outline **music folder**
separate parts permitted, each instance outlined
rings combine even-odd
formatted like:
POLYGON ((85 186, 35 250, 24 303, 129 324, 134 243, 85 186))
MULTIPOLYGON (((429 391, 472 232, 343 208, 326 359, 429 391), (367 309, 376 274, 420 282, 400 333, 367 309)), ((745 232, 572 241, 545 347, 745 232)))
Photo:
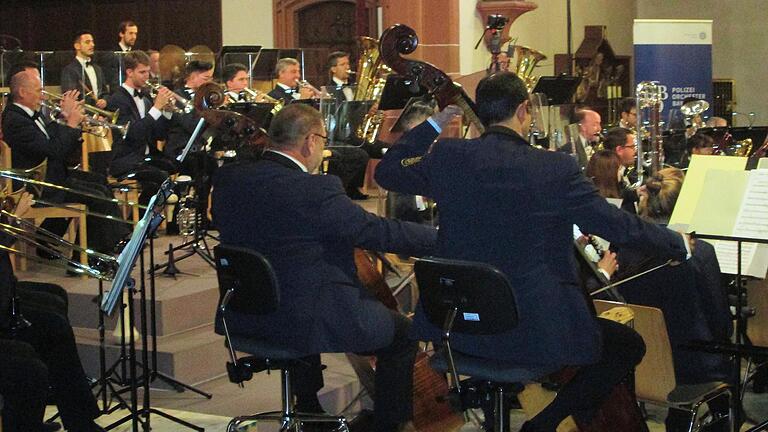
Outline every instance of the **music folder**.
POLYGON ((423 96, 427 94, 427 90, 414 81, 405 77, 398 75, 389 75, 383 89, 378 108, 380 110, 387 110, 402 109, 407 105, 411 98, 423 96))
POLYGON ((561 75, 559 76, 543 76, 539 78, 535 87, 531 93, 543 93, 547 98, 548 105, 561 105, 571 103, 574 94, 578 86, 581 81, 581 77, 573 76, 561 75))

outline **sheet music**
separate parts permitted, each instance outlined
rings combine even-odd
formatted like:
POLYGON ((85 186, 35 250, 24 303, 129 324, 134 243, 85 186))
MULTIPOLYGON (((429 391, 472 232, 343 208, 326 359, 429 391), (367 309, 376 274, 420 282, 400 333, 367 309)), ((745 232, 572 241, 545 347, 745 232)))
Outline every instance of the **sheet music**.
MULTIPOLYGON (((738 237, 768 239, 768 170, 759 169, 751 171, 733 230, 732 235, 738 237)), ((768 244, 742 243, 742 274, 764 278, 768 269, 768 244)), ((738 243, 731 241, 717 241, 714 245, 722 273, 737 274, 737 252, 738 243)))

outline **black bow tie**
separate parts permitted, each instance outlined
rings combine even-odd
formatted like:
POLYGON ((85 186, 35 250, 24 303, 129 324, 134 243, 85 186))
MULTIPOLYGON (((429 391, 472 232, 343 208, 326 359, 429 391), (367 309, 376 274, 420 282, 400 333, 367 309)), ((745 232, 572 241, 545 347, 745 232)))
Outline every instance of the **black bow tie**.
POLYGON ((134 97, 142 98, 142 99, 149 96, 148 94, 139 89, 134 89, 134 94, 133 92, 134 97))
POLYGON ((92 62, 90 61, 86 61, 85 64, 86 69, 87 67, 91 67, 92 66, 92 62))

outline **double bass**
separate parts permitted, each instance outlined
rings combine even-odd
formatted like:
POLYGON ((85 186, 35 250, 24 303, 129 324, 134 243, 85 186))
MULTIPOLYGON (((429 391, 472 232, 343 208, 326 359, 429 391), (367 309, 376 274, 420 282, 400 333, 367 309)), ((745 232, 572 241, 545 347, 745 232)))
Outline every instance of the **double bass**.
MULTIPOLYGON (((397 24, 385 30, 380 39, 380 54, 383 62, 395 72, 403 76, 427 90, 441 109, 450 104, 458 105, 464 112, 465 118, 481 132, 485 130, 476 113, 475 103, 466 94, 461 87, 454 83, 448 75, 430 63, 401 57, 415 51, 418 45, 418 37, 413 29, 405 25, 397 24)), ((628 383, 624 381, 616 386, 610 396, 598 410, 593 418, 587 423, 576 421, 577 429, 584 432, 606 432, 619 430, 623 432, 647 432, 648 428, 642 417, 635 396, 628 383)), ((576 374, 577 368, 566 368, 550 378, 554 381, 563 384, 576 374)), ((595 310, 592 302, 588 301, 591 308, 595 310)), ((525 395, 521 393, 520 398, 524 399, 525 395)), ((533 412, 527 414, 533 417, 533 412)))

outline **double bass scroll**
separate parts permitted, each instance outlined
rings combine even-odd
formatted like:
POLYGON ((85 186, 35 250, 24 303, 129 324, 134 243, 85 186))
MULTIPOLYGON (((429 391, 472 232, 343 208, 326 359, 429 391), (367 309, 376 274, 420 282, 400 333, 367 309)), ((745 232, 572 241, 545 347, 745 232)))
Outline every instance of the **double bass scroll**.
POLYGON ((389 67, 395 72, 413 81, 415 85, 424 87, 436 100, 440 109, 452 104, 459 106, 463 110, 465 118, 482 134, 485 128, 477 115, 474 101, 466 94, 461 86, 453 82, 447 74, 432 64, 425 62, 402 57, 402 55, 413 53, 418 46, 418 37, 413 29, 404 24, 397 24, 384 31, 380 39, 379 46, 380 56, 385 65, 389 67))

